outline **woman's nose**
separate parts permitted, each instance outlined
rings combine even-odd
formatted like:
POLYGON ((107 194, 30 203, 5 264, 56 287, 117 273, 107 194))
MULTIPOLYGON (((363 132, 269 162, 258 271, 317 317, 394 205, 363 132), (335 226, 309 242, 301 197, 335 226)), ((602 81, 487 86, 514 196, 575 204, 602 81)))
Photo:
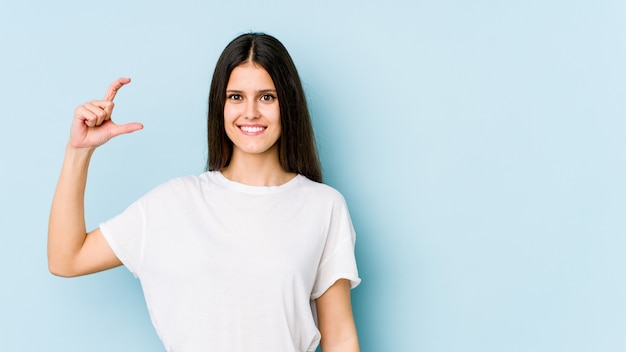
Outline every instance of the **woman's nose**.
POLYGON ((247 119, 257 119, 261 116, 260 115, 256 101, 248 101, 246 104, 245 115, 243 116, 247 119))

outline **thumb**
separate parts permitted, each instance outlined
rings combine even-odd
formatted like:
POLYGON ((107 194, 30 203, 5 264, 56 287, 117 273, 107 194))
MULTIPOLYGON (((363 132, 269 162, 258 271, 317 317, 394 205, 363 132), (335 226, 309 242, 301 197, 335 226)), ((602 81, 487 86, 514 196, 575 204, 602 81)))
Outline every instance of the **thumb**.
POLYGON ((110 132, 111 134, 111 138, 122 134, 126 134, 134 132, 143 129, 144 126, 140 123, 134 122, 135 123, 131 123, 116 125, 112 128, 110 132))

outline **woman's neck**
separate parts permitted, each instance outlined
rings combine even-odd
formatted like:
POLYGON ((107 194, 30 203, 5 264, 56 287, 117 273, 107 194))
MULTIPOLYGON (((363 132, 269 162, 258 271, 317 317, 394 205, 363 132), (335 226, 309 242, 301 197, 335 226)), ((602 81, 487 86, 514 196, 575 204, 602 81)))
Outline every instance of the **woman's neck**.
POLYGON ((261 155, 238 155, 234 153, 228 166, 221 170, 222 174, 229 180, 240 183, 253 186, 279 186, 291 180, 296 174, 283 169, 276 157, 269 157, 261 155))

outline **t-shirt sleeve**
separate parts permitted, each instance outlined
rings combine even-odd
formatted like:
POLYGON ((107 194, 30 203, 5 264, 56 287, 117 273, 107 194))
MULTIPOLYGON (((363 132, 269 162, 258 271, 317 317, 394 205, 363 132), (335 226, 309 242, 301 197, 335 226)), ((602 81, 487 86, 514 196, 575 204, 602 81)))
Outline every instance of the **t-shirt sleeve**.
POLYGON ((339 279, 345 279, 349 280, 352 288, 358 286, 361 281, 358 274, 354 248, 355 247, 356 235, 349 213, 347 206, 343 197, 339 196, 339 198, 334 202, 325 244, 318 269, 316 278, 312 292, 311 299, 317 299, 339 279))
POLYGON ((120 261, 137 277, 139 268, 143 255, 145 224, 145 219, 143 207, 143 198, 132 204, 124 211, 110 220, 100 224, 100 229, 104 237, 120 261))

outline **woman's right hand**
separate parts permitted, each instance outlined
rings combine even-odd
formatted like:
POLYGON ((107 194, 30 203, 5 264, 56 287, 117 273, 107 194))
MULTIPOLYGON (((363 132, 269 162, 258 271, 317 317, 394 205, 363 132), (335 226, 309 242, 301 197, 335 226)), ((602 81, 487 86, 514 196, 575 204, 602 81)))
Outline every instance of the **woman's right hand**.
POLYGON ((117 135, 131 132, 144 128, 140 123, 133 123, 118 125, 112 122, 111 117, 114 106, 113 101, 119 89, 131 81, 127 78, 120 78, 111 84, 103 100, 90 101, 76 108, 72 124, 64 161, 52 204, 48 229, 48 263, 50 271, 56 275, 68 277, 82 275, 111 268, 121 264, 121 263, 98 228, 87 235, 85 220, 84 199, 88 168, 91 154, 95 149, 117 135))
POLYGON ((69 145, 75 148, 95 148, 105 143, 112 138, 119 135, 133 132, 142 129, 143 125, 139 123, 115 124, 111 119, 112 112, 114 107, 113 101, 119 89, 132 81, 128 78, 120 78, 111 84, 103 100, 94 100, 83 104, 76 108, 70 134, 70 138, 69 145))

